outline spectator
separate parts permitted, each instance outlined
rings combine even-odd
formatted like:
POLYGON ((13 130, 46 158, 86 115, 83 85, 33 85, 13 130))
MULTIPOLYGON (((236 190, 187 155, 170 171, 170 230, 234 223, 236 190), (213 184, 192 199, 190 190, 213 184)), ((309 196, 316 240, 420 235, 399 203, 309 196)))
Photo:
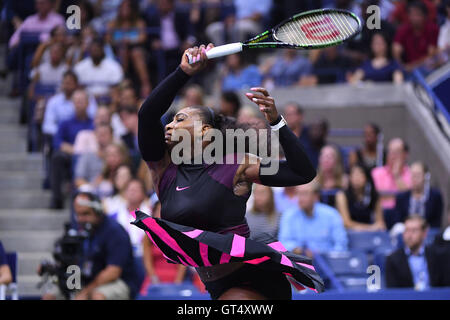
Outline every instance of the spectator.
MULTIPOLYGON (((74 207, 77 222, 81 229, 86 230, 89 235, 83 250, 84 263, 81 265, 83 277, 82 289, 75 296, 75 300, 122 300, 133 299, 140 287, 142 280, 136 272, 136 267, 133 260, 131 243, 128 235, 121 225, 109 217, 105 216, 101 208, 101 204, 97 197, 89 193, 79 193, 74 200, 74 207)), ((49 300, 63 298, 59 288, 54 287, 42 297, 45 300, 49 300)))
POLYGON ((138 110, 134 107, 124 107, 119 110, 120 117, 122 122, 127 130, 127 133, 121 137, 122 142, 125 144, 132 159, 134 171, 135 172, 141 160, 141 157, 139 149, 137 140, 138 130, 138 110))
POLYGON ((319 159, 319 155, 322 148, 327 144, 328 130, 329 125, 327 119, 314 119, 309 125, 307 133, 308 133, 308 137, 309 143, 304 146, 309 158, 316 169, 318 167, 319 159))
POLYGON ((91 4, 93 8, 95 18, 90 22, 95 28, 97 32, 101 33, 105 31, 105 26, 116 17, 118 10, 122 0, 107 0, 109 1, 101 0, 88 0, 91 4))
POLYGON ((94 152, 87 152, 80 155, 76 162, 74 173, 75 186, 78 188, 85 184, 95 184, 97 178, 101 174, 106 156, 106 148, 113 143, 112 128, 106 124, 102 124, 95 127, 95 139, 97 143, 97 150, 94 152))
POLYGON ((384 231, 386 228, 384 222, 383 212, 380 203, 378 194, 375 189, 369 173, 361 166, 356 165, 351 168, 350 174, 349 187, 344 191, 338 191, 336 195, 336 207, 341 214, 346 228, 356 231, 384 231))
MULTIPOLYGON (((69 70, 70 71, 65 72, 62 79, 61 88, 61 92, 56 94, 48 100, 45 110, 44 119, 42 127, 43 133, 51 136, 55 135, 59 126, 62 122, 71 118, 74 116, 75 110, 72 98, 73 93, 75 92, 78 86, 78 78, 75 73, 69 70)), ((88 114, 90 118, 94 118, 97 111, 97 102, 91 97, 89 97, 88 114)))
POLYGON ((310 257, 315 253, 324 253, 332 251, 346 251, 348 241, 342 219, 338 211, 331 207, 318 201, 319 195, 319 187, 316 181, 311 182, 311 183, 299 186, 297 188, 299 200, 298 207, 283 213, 281 217, 279 239, 283 244, 287 250, 306 255, 310 257))
POLYGON ((446 283, 443 279, 449 278, 444 275, 448 273, 448 271, 438 258, 433 247, 425 247, 425 240, 427 236, 428 228, 426 221, 418 215, 414 215, 407 218, 405 222, 405 229, 403 235, 403 241, 406 247, 398 249, 388 256, 386 262, 386 286, 389 288, 414 288, 417 290, 425 290, 431 287, 436 287, 449 286, 450 283, 446 283))
POLYGON ((242 42, 262 32, 266 19, 270 12, 272 5, 272 0, 234 0, 233 2, 235 11, 234 14, 229 14, 221 21, 215 22, 209 25, 206 30, 207 35, 214 44, 220 45, 225 43, 227 38, 232 42, 242 42))
POLYGON ((338 47, 334 46, 310 53, 310 60, 312 61, 313 65, 312 75, 303 81, 307 84, 330 84, 345 81, 345 72, 353 66, 351 60, 341 53, 338 47))
POLYGON ((283 115, 286 121, 288 126, 293 132, 300 140, 304 146, 310 143, 306 126, 304 124, 304 111, 302 107, 298 103, 294 102, 289 102, 284 106, 283 111, 283 115))
POLYGON ((222 91, 233 90, 240 90, 245 88, 254 87, 261 85, 262 81, 262 76, 259 71, 256 65, 246 65, 243 60, 242 55, 238 54, 233 54, 226 57, 226 61, 224 70, 222 72, 223 75, 222 80, 222 91))
MULTIPOLYGON (((179 8, 175 4, 175 0, 157 0, 156 7, 152 6, 147 10, 146 19, 148 27, 159 28, 159 31, 157 35, 150 37, 151 49, 156 52, 162 52, 164 57, 163 62, 166 66, 163 73, 168 73, 173 71, 179 64, 179 57, 182 52, 193 45, 196 41, 193 28, 190 22, 188 12, 179 8)), ((162 68, 160 60, 156 68, 162 68)))
POLYGON ((102 199, 113 194, 114 193, 114 189, 113 185, 114 177, 117 173, 117 169, 122 165, 130 165, 129 154, 128 156, 127 148, 122 144, 113 143, 107 146, 105 150, 105 155, 103 168, 102 170, 93 183, 97 193, 102 199))
POLYGON ((55 151, 52 156, 51 165, 50 178, 52 194, 51 208, 58 209, 63 209, 63 198, 62 187, 63 181, 72 176, 72 167, 73 145, 77 134, 82 130, 93 128, 93 123, 86 111, 89 105, 89 101, 87 93, 83 90, 78 90, 73 93, 73 102, 75 109, 75 115, 68 120, 64 121, 59 125, 58 130, 53 139, 53 147, 55 151))
POLYGON ((261 72, 264 76, 264 87, 288 87, 294 85, 300 81, 303 76, 311 74, 312 66, 308 58, 301 54, 298 54, 297 50, 291 49, 286 49, 276 56, 270 58, 264 62, 261 68, 261 72))
POLYGON ((130 167, 126 165, 121 165, 117 170, 117 172, 113 180, 114 194, 103 199, 103 205, 106 215, 112 215, 126 205, 125 193, 127 188, 128 184, 133 178, 132 172, 130 167))
POLYGON ((408 5, 408 13, 409 21, 399 27, 394 38, 393 51, 393 55, 396 60, 402 63, 406 71, 411 71, 416 67, 420 65, 429 57, 433 56, 436 52, 439 29, 435 22, 427 20, 427 8, 422 2, 416 1, 408 5))
POLYGON ((348 184, 348 178, 344 171, 344 168, 340 151, 335 145, 325 145, 320 152, 317 176, 319 185, 321 189, 320 201, 333 207, 336 207, 336 192, 346 188, 348 184))
POLYGON ((24 0, 20 1, 8 0, 4 0, 3 3, 3 12, 2 16, 4 20, 4 26, 5 38, 8 39, 11 37, 15 30, 19 29, 20 26, 26 18, 36 13, 35 0, 24 0))
MULTIPOLYGON (((12 48, 16 47, 19 44, 21 32, 33 32, 40 33, 40 39, 42 43, 47 40, 49 36, 50 31, 56 26, 64 24, 64 18, 60 15, 54 12, 53 8, 54 4, 54 0, 35 0, 35 6, 37 13, 27 17, 14 33, 9 41, 9 47, 12 48)), ((17 52, 13 51, 10 53, 14 54, 17 52)))
POLYGON ((119 85, 112 88, 110 97, 111 97, 110 109, 111 115, 111 124, 114 129, 114 133, 116 137, 120 138, 127 133, 127 129, 122 122, 118 111, 119 111, 121 107, 131 107, 138 108, 138 97, 133 85, 125 80, 119 85))
POLYGON ((241 124, 248 124, 258 117, 259 115, 257 110, 251 106, 244 106, 239 110, 237 118, 237 122, 241 124))
MULTIPOLYGON (((395 207, 395 193, 408 190, 411 186, 411 173, 406 161, 408 154, 408 147, 404 141, 400 138, 394 138, 389 143, 388 148, 386 165, 382 167, 376 167, 371 172, 374 183, 377 190, 381 195, 381 202, 383 210, 392 209, 395 207)), ((388 228, 390 224, 386 221, 388 228)))
MULTIPOLYGON (((142 286, 141 292, 146 292, 148 287, 153 284, 164 283, 179 283, 183 282, 187 269, 185 265, 168 263, 162 253, 156 245, 150 242, 150 238, 145 237, 143 244, 144 263, 147 275, 142 286)), ((161 203, 158 201, 153 205, 152 212, 152 218, 160 218, 161 203)))
POLYGON ((50 39, 47 41, 41 43, 38 47, 35 52, 32 60, 31 65, 34 68, 38 67, 41 64, 50 62, 51 58, 50 50, 53 44, 57 44, 61 45, 65 51, 67 49, 66 45, 68 41, 66 26, 62 25, 58 25, 51 30, 50 35, 50 39))
POLYGON ((445 1, 446 16, 445 23, 441 25, 439 32, 438 43, 438 47, 440 51, 450 50, 450 2, 449 0, 445 1))
POLYGON ((366 170, 370 171, 377 166, 382 166, 384 163, 384 151, 382 147, 381 141, 379 140, 381 131, 377 124, 371 123, 367 123, 364 128, 364 137, 363 146, 356 149, 350 152, 349 157, 349 166, 350 168, 356 165, 362 166, 366 170))
POLYGON ((32 81, 29 88, 29 91, 32 92, 34 87, 37 83, 48 86, 54 86, 56 89, 62 81, 64 75, 69 68, 65 61, 65 50, 62 44, 58 43, 53 43, 50 48, 50 61, 41 63, 33 69, 30 74, 32 81))
POLYGON ((241 107, 241 102, 239 96, 233 91, 225 91, 221 93, 220 108, 220 113, 226 116, 233 117, 237 119, 238 117, 239 111, 241 107))
POLYGON ((274 195, 271 187, 260 185, 255 185, 253 189, 253 202, 251 207, 246 214, 246 219, 250 229, 252 237, 257 237, 263 233, 266 233, 273 237, 277 237, 279 225, 279 212, 276 210, 274 202, 274 195))
POLYGON ((145 187, 141 180, 133 179, 128 182, 125 188, 123 205, 116 208, 115 212, 109 212, 110 216, 119 222, 129 235, 133 249, 133 255, 139 264, 143 264, 143 242, 145 234, 130 223, 134 220, 130 212, 134 212, 137 208, 145 212, 150 212, 150 203, 145 191, 145 187))
POLYGON ((0 240, 0 286, 3 285, 7 285, 11 283, 13 279, 11 271, 7 262, 6 255, 4 248, 0 240))
POLYGON ((391 52, 392 54, 389 41, 383 33, 380 32, 373 35, 371 42, 371 48, 370 59, 365 61, 360 68, 356 70, 349 80, 352 84, 361 81, 387 82, 402 83, 403 81, 403 74, 400 66, 397 61, 392 59, 391 52))
MULTIPOLYGON (((179 100, 174 107, 174 110, 180 110, 183 108, 193 106, 205 105, 204 100, 204 90, 200 85, 196 84, 191 84, 186 86, 185 90, 183 91, 182 96, 179 100)), ((163 117, 169 118, 174 116, 174 112, 170 111, 163 117)))
POLYGON ((147 39, 146 30, 146 24, 144 20, 139 17, 139 9, 137 0, 123 0, 119 7, 117 17, 108 24, 108 29, 106 37, 107 42, 111 44, 120 60, 125 73, 129 74, 129 64, 131 64, 134 72, 138 75, 141 90, 140 91, 142 97, 147 97, 151 90, 151 84, 146 61, 145 48, 145 44, 147 39))
POLYGON ((296 186, 292 186, 290 187, 278 188, 274 188, 274 197, 275 201, 276 211, 282 214, 290 209, 298 207, 298 195, 296 186))
MULTIPOLYGON (((87 25, 81 29, 81 33, 76 35, 75 36, 68 50, 67 58, 71 65, 74 66, 85 58, 89 56, 90 52, 90 47, 93 41, 99 37, 99 35, 91 25, 87 25)), ((104 43, 104 49, 105 56, 109 59, 116 59, 112 48, 108 43, 104 43)))
MULTIPOLYGON (((398 25, 402 25, 403 24, 408 23, 410 17, 408 11, 410 3, 414 1, 408 0, 403 0, 395 2, 395 7, 390 16, 390 20, 394 23, 398 25)), ((436 21, 437 13, 436 6, 432 0, 418 0, 421 4, 426 10, 425 18, 429 21, 434 22, 436 21)))
MULTIPOLYGON (((81 130, 77 135, 74 144, 74 154, 79 155, 87 153, 94 153, 98 152, 99 148, 99 140, 96 135, 95 130, 81 130)), ((97 112, 94 119, 94 125, 96 130, 100 126, 104 126, 109 127, 107 131, 103 130, 103 135, 106 131, 108 135, 113 132, 113 128, 111 126, 111 115, 107 106, 103 105, 98 107, 97 112)), ((108 144, 112 142, 111 140, 108 144)))
POLYGON ((409 216, 415 214, 419 215, 425 219, 428 225, 432 228, 440 228, 443 209, 443 200, 440 191, 430 186, 430 175, 426 166, 420 162, 416 162, 411 165, 411 190, 401 193, 396 196, 396 205, 395 210, 399 217, 399 221, 404 221, 409 216))
POLYGON ((86 87, 89 93, 99 98, 108 95, 111 86, 118 84, 123 78, 123 72, 122 68, 118 62, 105 56, 104 47, 104 42, 100 39, 95 39, 90 45, 90 56, 81 61, 74 66, 74 70, 78 77, 80 84, 86 87))

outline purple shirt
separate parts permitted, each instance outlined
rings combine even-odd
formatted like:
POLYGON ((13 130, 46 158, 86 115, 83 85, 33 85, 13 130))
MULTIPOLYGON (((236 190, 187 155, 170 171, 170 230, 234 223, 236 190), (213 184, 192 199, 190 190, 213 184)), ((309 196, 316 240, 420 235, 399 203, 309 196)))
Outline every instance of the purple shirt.
POLYGON ((9 44, 10 48, 18 45, 20 40, 20 35, 22 31, 28 32, 32 32, 41 33, 40 37, 40 41, 42 42, 47 40, 49 36, 50 31, 56 26, 64 24, 64 18, 60 15, 54 12, 50 12, 45 19, 40 19, 37 13, 26 18, 20 26, 14 33, 10 39, 9 44))

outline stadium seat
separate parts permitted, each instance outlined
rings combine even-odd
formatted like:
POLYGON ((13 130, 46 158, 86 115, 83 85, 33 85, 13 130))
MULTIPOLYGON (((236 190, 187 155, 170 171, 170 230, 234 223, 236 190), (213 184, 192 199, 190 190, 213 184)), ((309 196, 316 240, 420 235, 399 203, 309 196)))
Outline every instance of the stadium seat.
POLYGON ((368 276, 367 272, 368 262, 366 253, 362 251, 348 251, 346 252, 331 252, 323 255, 325 260, 336 277, 345 290, 366 290, 366 284, 368 276))
POLYGON ((148 290, 146 295, 139 295, 136 300, 172 300, 197 299, 209 299, 209 295, 204 294, 199 291, 196 286, 191 283, 187 282, 186 283, 176 284, 171 283, 155 284, 150 286, 148 290))
POLYGON ((11 271, 12 277, 12 282, 8 285, 1 285, 0 288, 0 300, 5 300, 9 292, 10 294, 11 300, 18 300, 17 274, 17 253, 15 252, 9 252, 11 253, 6 253, 6 256, 7 262, 11 271))
POLYGON ((361 232, 349 231, 348 233, 349 245, 351 250, 360 250, 366 253, 372 253, 379 250, 388 251, 392 250, 392 246, 390 238, 388 232, 361 232))

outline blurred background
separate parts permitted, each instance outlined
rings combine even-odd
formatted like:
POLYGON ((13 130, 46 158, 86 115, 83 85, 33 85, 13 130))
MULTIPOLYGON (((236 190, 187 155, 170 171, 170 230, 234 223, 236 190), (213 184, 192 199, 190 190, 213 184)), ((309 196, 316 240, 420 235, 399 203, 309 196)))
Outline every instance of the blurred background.
MULTIPOLYGON (((89 191, 97 196, 102 205, 102 214, 122 225, 128 235, 133 263, 142 276, 128 297, 132 299, 209 299, 194 270, 166 263, 162 253, 135 227, 128 223, 134 220, 129 212, 137 208, 157 217, 160 209, 146 164, 141 158, 137 145, 137 113, 142 102, 155 86, 178 66, 183 51, 190 47, 211 42, 217 45, 246 40, 299 12, 321 8, 342 8, 356 13, 365 24, 361 34, 342 46, 310 51, 280 50, 253 50, 213 60, 206 71, 191 80, 162 120, 166 123, 178 109, 193 105, 207 105, 221 113, 257 127, 264 120, 256 109, 246 101, 244 94, 250 87, 263 86, 267 88, 290 127, 302 142, 318 173, 313 185, 297 188, 273 188, 256 186, 248 204, 247 218, 252 232, 269 232, 292 246, 287 248, 312 257, 317 270, 325 280, 327 292, 320 296, 347 299, 450 298, 450 146, 450 1, 440 0, 314 0, 20 0, 0 0, 0 299, 39 299, 64 278, 67 266, 80 263, 88 236, 80 234, 72 203, 77 190, 89 191), (66 11, 77 4, 81 29, 68 29, 73 11, 66 11), (369 28, 367 22, 378 12, 380 29, 369 28)), ((293 294, 297 299, 318 299, 314 293, 304 291, 293 294)))

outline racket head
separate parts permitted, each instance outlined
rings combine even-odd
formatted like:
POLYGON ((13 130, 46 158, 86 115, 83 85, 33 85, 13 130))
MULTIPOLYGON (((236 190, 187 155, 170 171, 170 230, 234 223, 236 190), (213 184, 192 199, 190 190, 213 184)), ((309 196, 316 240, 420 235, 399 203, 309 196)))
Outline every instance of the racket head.
POLYGON ((318 9, 301 13, 287 19, 276 26, 272 30, 272 37, 279 42, 278 47, 286 47, 300 49, 318 49, 338 45, 353 38, 361 32, 362 28, 361 20, 353 13, 349 11, 340 9, 318 9))

